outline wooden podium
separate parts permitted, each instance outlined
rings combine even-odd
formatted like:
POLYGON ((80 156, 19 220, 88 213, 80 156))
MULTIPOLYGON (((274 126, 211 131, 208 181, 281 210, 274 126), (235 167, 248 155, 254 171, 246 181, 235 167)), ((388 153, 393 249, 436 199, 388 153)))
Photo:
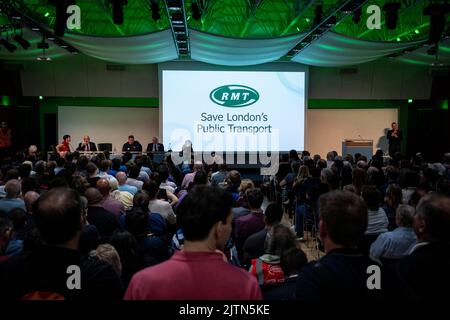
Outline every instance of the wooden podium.
POLYGON ((347 154, 351 154, 353 157, 356 153, 360 153, 362 155, 366 156, 369 161, 372 158, 373 154, 373 140, 353 139, 345 139, 342 143, 342 155, 344 158, 347 154))

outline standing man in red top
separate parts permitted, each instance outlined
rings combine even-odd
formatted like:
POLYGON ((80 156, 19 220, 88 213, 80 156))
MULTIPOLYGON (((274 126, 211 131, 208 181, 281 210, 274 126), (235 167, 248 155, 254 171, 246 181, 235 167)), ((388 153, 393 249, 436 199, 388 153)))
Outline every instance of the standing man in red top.
POLYGON ((243 269, 238 268, 224 261, 222 254, 216 251, 223 249, 230 236, 232 227, 232 197, 220 188, 201 185, 193 188, 180 204, 177 210, 177 215, 185 238, 183 250, 175 253, 172 258, 158 265, 144 269, 133 276, 125 295, 125 300, 258 300, 263 299, 256 279, 243 269))

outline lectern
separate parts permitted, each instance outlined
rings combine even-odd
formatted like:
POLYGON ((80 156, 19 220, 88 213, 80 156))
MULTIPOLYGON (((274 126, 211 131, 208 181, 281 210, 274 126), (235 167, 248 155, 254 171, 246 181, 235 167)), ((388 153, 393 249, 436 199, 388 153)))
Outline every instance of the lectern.
POLYGON ((345 139, 342 143, 342 154, 344 158, 346 154, 351 154, 353 157, 356 153, 360 153, 362 155, 366 156, 369 161, 372 158, 373 154, 373 140, 351 139, 345 139))

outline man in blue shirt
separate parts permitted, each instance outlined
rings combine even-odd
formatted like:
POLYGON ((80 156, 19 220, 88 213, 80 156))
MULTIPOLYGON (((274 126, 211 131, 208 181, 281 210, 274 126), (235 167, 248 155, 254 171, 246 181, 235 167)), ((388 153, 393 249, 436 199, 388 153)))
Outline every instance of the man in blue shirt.
POLYGON ((118 181, 119 185, 118 190, 123 192, 124 191, 131 193, 134 196, 137 192, 138 191, 137 187, 126 184, 127 178, 127 176, 125 172, 118 172, 116 176, 116 178, 118 181))
POLYGON ((396 215, 396 223, 398 227, 393 231, 380 234, 377 239, 372 245, 370 251, 370 255, 372 259, 378 259, 382 258, 393 259, 398 259, 407 255, 416 243, 416 236, 412 227, 415 209, 411 206, 407 205, 401 205, 397 208, 396 215))
POLYGON ((0 211, 7 213, 15 208, 20 208, 26 210, 24 201, 18 197, 21 195, 21 185, 19 181, 15 179, 12 179, 7 182, 5 186, 5 190, 6 196, 5 198, 0 200, 0 211))

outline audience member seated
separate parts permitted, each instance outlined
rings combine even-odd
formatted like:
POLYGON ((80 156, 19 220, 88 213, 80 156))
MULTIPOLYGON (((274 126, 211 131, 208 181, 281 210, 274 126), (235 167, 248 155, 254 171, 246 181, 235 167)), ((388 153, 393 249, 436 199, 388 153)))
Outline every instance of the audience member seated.
POLYGON ((138 191, 137 187, 133 186, 130 185, 126 183, 127 181, 127 177, 125 172, 117 172, 116 177, 117 180, 119 184, 118 190, 122 192, 126 192, 125 191, 130 193, 134 196, 138 191))
POLYGON ((86 260, 82 258, 77 250, 81 231, 84 220, 82 213, 83 209, 79 195, 75 191, 67 189, 53 189, 40 197, 36 204, 34 213, 37 227, 45 245, 40 246, 29 253, 16 255, 0 265, 0 281, 2 285, 0 296, 2 301, 16 300, 57 299, 94 301, 92 300, 118 300, 122 298, 122 287, 119 277, 110 265, 98 260, 86 260), (79 266, 81 279, 79 285, 81 289, 73 290, 67 285, 71 274, 67 270, 70 265, 79 266))
POLYGON ((389 262, 395 259, 399 259, 407 255, 415 244, 417 240, 412 226, 413 222, 415 209, 413 207, 406 205, 401 205, 397 207, 396 219, 396 223, 398 227, 393 231, 380 234, 376 240, 371 246, 370 251, 370 255, 372 259, 376 259, 382 262, 389 262))
POLYGON ((367 185, 362 187, 362 197, 367 205, 368 211, 368 223, 366 231, 364 236, 358 245, 359 249, 365 254, 369 254, 370 248, 372 244, 377 238, 381 234, 388 231, 387 229, 388 225, 388 219, 386 214, 383 209, 379 207, 381 196, 380 192, 372 185, 367 185))
POLYGON ((242 216, 236 220, 235 225, 235 243, 238 254, 239 259, 241 260, 243 256, 242 248, 247 238, 251 235, 265 228, 264 215, 261 206, 264 200, 264 196, 260 189, 256 188, 255 189, 247 190, 246 195, 246 199, 250 210, 249 214, 242 216))
POLYGON ((396 211, 398 207, 402 202, 402 192, 401 187, 397 184, 392 183, 387 187, 386 194, 384 200, 384 204, 382 208, 385 212, 388 218, 388 231, 393 231, 396 227, 396 211))
POLYGON ((122 267, 119 255, 115 248, 112 245, 108 244, 100 244, 96 249, 91 251, 90 253, 90 257, 94 257, 111 265, 118 276, 120 277, 122 273, 122 267))
POLYGON ((158 265, 143 270, 134 275, 126 292, 125 299, 130 300, 255 300, 262 298, 256 279, 245 271, 225 262, 222 254, 216 252, 217 248, 221 251, 230 237, 232 216, 231 214, 232 198, 219 188, 203 186, 198 186, 188 194, 179 207, 180 224, 184 232, 185 239, 183 251, 176 251, 172 258, 158 265), (168 283, 177 284, 174 286, 167 286, 168 283))
POLYGON ((269 244, 273 234, 273 227, 280 223, 282 219, 283 215, 283 211, 280 205, 274 203, 270 203, 266 209, 264 213, 264 220, 266 227, 259 231, 248 237, 244 244, 243 249, 243 255, 242 264, 245 266, 249 265, 250 261, 263 255, 269 248, 269 244))
POLYGON ((401 296, 407 299, 437 301, 443 301, 446 297, 445 293, 448 289, 450 285, 450 250, 450 198, 439 195, 427 195, 420 202, 416 209, 416 213, 414 217, 414 228, 417 238, 417 244, 413 247, 411 252, 408 256, 401 260, 395 270, 394 279, 398 279, 399 291, 394 293, 395 296, 401 296))
POLYGON ((367 228, 368 218, 366 205, 359 197, 352 193, 339 191, 334 191, 321 196, 319 202, 320 212, 319 233, 325 249, 326 255, 316 262, 304 267, 298 276, 296 298, 303 301, 354 301, 362 299, 370 299, 378 294, 378 290, 369 290, 367 286, 367 267, 376 263, 367 256, 360 253, 355 247, 364 234, 367 228))
POLYGON ((96 185, 98 190, 99 190, 103 198, 100 204, 106 210, 113 213, 116 217, 117 219, 119 218, 121 214, 125 212, 124 205, 119 201, 111 197, 110 192, 111 194, 111 190, 110 181, 104 178, 98 180, 96 185))
POLYGON ((138 268, 141 269, 158 264, 170 258, 169 246, 166 239, 167 231, 166 223, 163 217, 157 213, 149 213, 147 208, 137 208, 126 215, 126 223, 128 231, 133 234, 137 241, 137 246, 138 268))
POLYGON ((92 188, 95 188, 97 182, 100 178, 98 174, 98 169, 96 165, 92 162, 90 162, 86 165, 86 169, 87 175, 88 175, 87 180, 89 184, 92 188))
POLYGON ((159 213, 166 221, 168 225, 173 225, 178 221, 172 207, 169 202, 163 200, 157 199, 158 191, 159 191, 159 187, 155 181, 149 181, 146 185, 146 190, 145 190, 148 194, 150 199, 148 207, 149 211, 153 213, 159 213))
POLYGON ((211 185, 213 186, 217 186, 223 184, 228 174, 227 167, 228 166, 224 163, 220 164, 219 163, 218 168, 219 170, 211 175, 211 185))
POLYGON ((280 259, 282 254, 287 250, 296 247, 295 237, 290 228, 282 224, 278 224, 273 227, 273 234, 266 254, 263 255, 256 259, 252 259, 249 272, 258 279, 258 283, 261 287, 264 294, 265 291, 263 287, 276 285, 284 282, 284 275, 280 265, 280 259))
POLYGON ((0 200, 0 210, 7 214, 14 208, 20 208, 26 210, 24 201, 20 198, 21 192, 21 185, 19 181, 15 179, 11 179, 6 183, 5 187, 5 191, 6 197, 0 200))
POLYGON ((300 249, 296 247, 292 247, 284 251, 280 259, 280 265, 282 270, 285 277, 284 282, 267 291, 263 295, 265 300, 295 300, 296 286, 298 275, 302 269, 307 263, 307 258, 304 252, 300 249))
POLYGON ((232 195, 233 199, 233 200, 237 202, 239 198, 239 190, 241 183, 241 176, 238 170, 231 170, 228 175, 225 181, 225 190, 232 195))
POLYGON ((99 190, 94 188, 90 188, 85 191, 85 196, 88 202, 87 213, 87 221, 91 224, 95 225, 97 228, 101 237, 102 242, 108 241, 112 234, 118 227, 118 218, 111 212, 103 208, 101 203, 103 198, 99 190))
POLYGON ((198 171, 203 170, 204 170, 204 167, 202 162, 195 162, 194 166, 193 167, 193 172, 189 173, 187 173, 184 177, 180 188, 186 190, 193 181, 195 176, 198 171))
POLYGON ((137 166, 133 165, 129 167, 128 178, 126 181, 126 184, 137 188, 137 190, 142 190, 142 187, 144 183, 143 181, 139 181, 138 178, 140 173, 140 169, 137 166))

